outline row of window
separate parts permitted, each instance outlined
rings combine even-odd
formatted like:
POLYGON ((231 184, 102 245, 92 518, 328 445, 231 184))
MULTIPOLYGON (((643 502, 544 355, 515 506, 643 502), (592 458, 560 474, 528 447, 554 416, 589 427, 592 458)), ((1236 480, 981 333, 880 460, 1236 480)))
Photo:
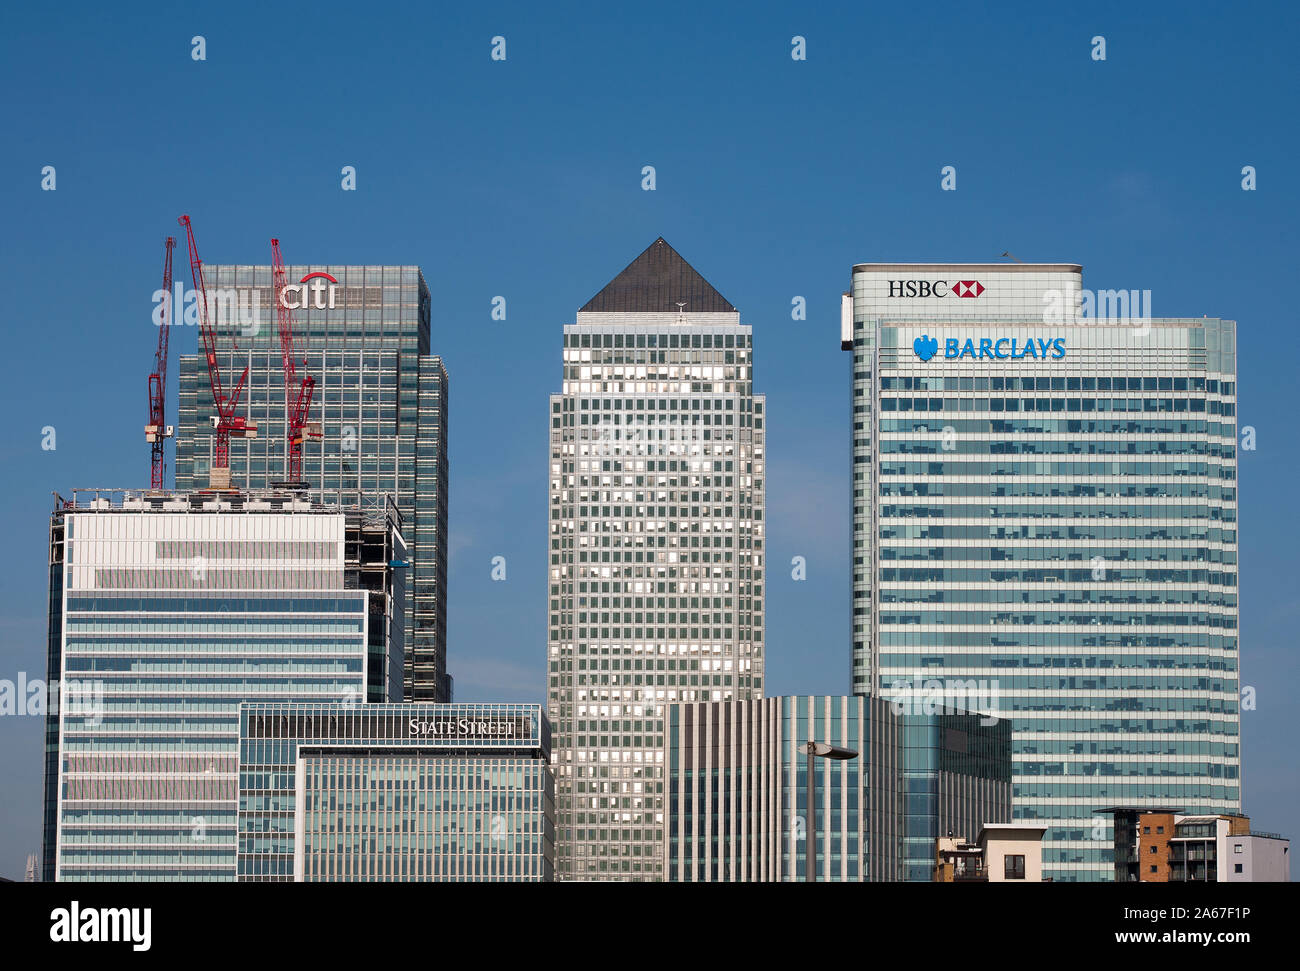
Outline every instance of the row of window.
POLYGON ((1104 398, 1100 399, 1082 398, 962 398, 918 398, 880 398, 879 407, 881 412, 939 411, 962 412, 1132 412, 1205 413, 1224 416, 1235 416, 1235 403, 1193 398, 1104 398))
POLYGON ((1028 670, 1054 668, 1078 669, 1089 668, 1112 670, 1136 669, 1149 671, 1183 669, 1234 672, 1238 669, 1235 655, 1165 653, 1047 654, 1015 654, 984 652, 930 654, 889 652, 881 656, 882 682, 888 684, 900 676, 906 679, 917 673, 939 677, 945 669, 988 669, 991 673, 1004 669, 1021 669, 1028 670))
MULTIPOLYGON (((1215 463, 1188 461, 1162 462, 1013 461, 1002 459, 984 461, 880 461, 878 473, 882 476, 1044 476, 1067 477, 1100 476, 1189 476, 1236 480, 1236 465, 1220 465, 1215 463)), ((854 462, 869 462, 869 458, 855 455, 854 462)))
MULTIPOLYGON (((883 434, 898 433, 943 433, 949 429, 956 433, 1009 435, 1050 434, 1128 435, 1147 434, 1167 436, 1192 435, 1235 438, 1236 426, 1231 423, 1214 422, 1202 419, 1164 419, 1154 418, 1126 419, 1115 418, 1067 419, 1036 417, 1028 418, 962 418, 930 419, 917 417, 901 418, 879 418, 878 431, 883 434)), ((856 423, 854 429, 861 430, 860 423, 856 423)))
MULTIPOLYGON (((1154 519, 1158 520, 1197 519, 1226 522, 1236 522, 1236 509, 1202 504, 1172 504, 1144 505, 1116 502, 1102 504, 1072 505, 1058 502, 1029 504, 999 502, 991 505, 961 504, 946 504, 908 505, 880 504, 877 515, 882 519, 898 518, 911 519, 959 518, 978 519, 1034 518, 1045 519, 1154 519)), ((970 484, 950 483, 950 494, 970 484)))
POLYGON ((694 333, 657 333, 639 334, 607 333, 603 334, 570 332, 566 329, 563 340, 563 347, 593 348, 654 347, 679 348, 749 348, 753 339, 749 333, 706 334, 694 333))
POLYGON ((879 561, 982 562, 1033 562, 1037 561, 1076 562, 1089 562, 1094 571, 1093 581, 1107 580, 1107 572, 1119 564, 1153 562, 1236 563, 1236 550, 1174 545, 1128 547, 1041 545, 1024 547, 968 543, 963 545, 883 546, 878 551, 879 561))
POLYGON ((1141 569, 1120 567, 1107 563, 1104 567, 1104 575, 1099 576, 1091 569, 1069 569, 1064 567, 1008 569, 970 568, 882 567, 876 572, 879 582, 914 582, 967 584, 976 583, 1062 583, 1088 585, 1100 583, 1131 583, 1208 584, 1232 587, 1238 586, 1236 572, 1199 569, 1153 568, 1141 569))
MULTIPOLYGON (((882 540, 901 539, 992 540, 1002 542, 1025 540, 1093 540, 1200 541, 1236 544, 1237 530, 1197 525, 1172 525, 1160 523, 1141 525, 1005 525, 948 525, 924 523, 903 525, 888 523, 879 527, 878 538, 882 540)), ((945 507, 950 512, 954 507, 945 507)))
POLYGON ((1093 440, 1024 440, 1002 441, 978 440, 945 437, 940 439, 889 439, 878 442, 877 451, 881 455, 904 454, 1014 455, 1201 455, 1231 460, 1236 456, 1235 443, 1198 440, 1123 440, 1115 439, 1093 440))
MULTIPOLYGON (((919 480, 906 482, 880 482, 880 497, 900 496, 931 497, 982 497, 1095 498, 1112 499, 1135 498, 1205 498, 1214 502, 1236 502, 1236 487, 1209 483, 1181 482, 1142 483, 1133 481, 1094 482, 1062 481, 988 482, 969 483, 919 480)), ((861 496, 861 491, 855 491, 855 496, 861 496)))
POLYGON ((1038 631, 1010 632, 1000 629, 995 632, 978 629, 973 630, 945 629, 924 632, 913 630, 880 632, 878 643, 883 655, 891 648, 951 647, 1058 648, 1089 648, 1095 651, 1152 648, 1201 648, 1236 651, 1237 638, 1233 636, 1193 632, 1182 633, 1176 636, 1166 631, 1129 633, 1064 631, 1038 631))
MULTIPOLYGON (((1022 390, 1085 391, 1098 390, 1189 391, 1229 396, 1235 394, 1235 382, 1202 377, 1075 376, 1055 377, 1033 376, 1002 376, 982 377, 960 376, 928 376, 883 376, 880 380, 881 390, 940 390, 955 391, 1022 390)), ((855 378, 866 378, 867 374, 856 374, 855 378)))

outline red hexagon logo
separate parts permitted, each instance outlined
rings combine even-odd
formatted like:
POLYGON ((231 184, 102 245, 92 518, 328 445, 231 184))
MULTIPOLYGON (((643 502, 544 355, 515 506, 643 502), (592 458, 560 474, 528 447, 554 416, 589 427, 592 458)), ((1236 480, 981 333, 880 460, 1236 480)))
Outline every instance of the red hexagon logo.
POLYGON ((965 298, 972 298, 977 297, 984 292, 985 288, 979 281, 973 280, 966 280, 962 281, 957 281, 953 288, 957 296, 965 298))

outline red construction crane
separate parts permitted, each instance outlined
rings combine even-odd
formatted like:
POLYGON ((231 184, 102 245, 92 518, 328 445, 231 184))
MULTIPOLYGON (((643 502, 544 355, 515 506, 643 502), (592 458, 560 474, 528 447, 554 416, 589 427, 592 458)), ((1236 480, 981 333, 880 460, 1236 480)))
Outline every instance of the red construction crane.
POLYGON ((158 339, 154 368, 148 379, 149 409, 149 422, 145 427, 146 441, 151 444, 151 489, 160 490, 164 488, 165 439, 173 436, 174 428, 165 424, 165 386, 168 363, 169 330, 174 318, 174 309, 172 305, 173 255, 176 239, 168 235, 165 245, 165 255, 158 339))
POLYGON ((302 449, 304 437, 321 437, 316 424, 306 421, 314 391, 314 379, 308 375, 303 377, 300 384, 295 387, 296 375, 293 341, 292 310, 284 298, 284 292, 288 285, 287 277, 277 238, 272 238, 273 293, 277 311, 278 326, 281 344, 285 389, 285 402, 287 421, 286 479, 292 482, 300 482, 302 475, 302 449))
POLYGON ((189 216, 183 214, 178 221, 186 230, 193 284, 197 295, 200 329, 214 403, 218 413, 214 420, 214 452, 210 476, 210 487, 214 489, 230 489, 229 458, 230 437, 256 437, 257 425, 234 413, 248 373, 247 365, 229 396, 224 395, 217 357, 215 332, 209 316, 208 299, 202 268, 189 216))

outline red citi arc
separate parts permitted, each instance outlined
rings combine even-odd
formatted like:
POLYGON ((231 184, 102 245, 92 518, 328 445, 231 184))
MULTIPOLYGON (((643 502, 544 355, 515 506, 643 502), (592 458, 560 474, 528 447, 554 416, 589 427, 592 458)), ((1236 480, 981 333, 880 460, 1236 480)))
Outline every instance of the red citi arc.
POLYGON ((282 290, 280 299, 283 306, 290 309, 335 309, 336 299, 337 279, 322 270, 305 275, 297 285, 289 285, 282 290), (294 294, 298 294, 296 303, 293 298, 294 294))

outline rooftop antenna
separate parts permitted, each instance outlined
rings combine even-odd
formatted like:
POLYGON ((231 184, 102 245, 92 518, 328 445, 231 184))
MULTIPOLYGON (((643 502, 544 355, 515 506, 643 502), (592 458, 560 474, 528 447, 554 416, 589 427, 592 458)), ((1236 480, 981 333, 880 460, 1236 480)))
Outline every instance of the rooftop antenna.
POLYGON ((1004 251, 1004 253, 1000 255, 1005 258, 1009 258, 1013 260, 1018 263, 1023 264, 1023 261, 1020 260, 1008 251, 1004 251))
POLYGON ((682 301, 678 301, 676 304, 678 308, 678 323, 683 323, 684 311, 684 307, 686 306, 686 302, 682 301))

